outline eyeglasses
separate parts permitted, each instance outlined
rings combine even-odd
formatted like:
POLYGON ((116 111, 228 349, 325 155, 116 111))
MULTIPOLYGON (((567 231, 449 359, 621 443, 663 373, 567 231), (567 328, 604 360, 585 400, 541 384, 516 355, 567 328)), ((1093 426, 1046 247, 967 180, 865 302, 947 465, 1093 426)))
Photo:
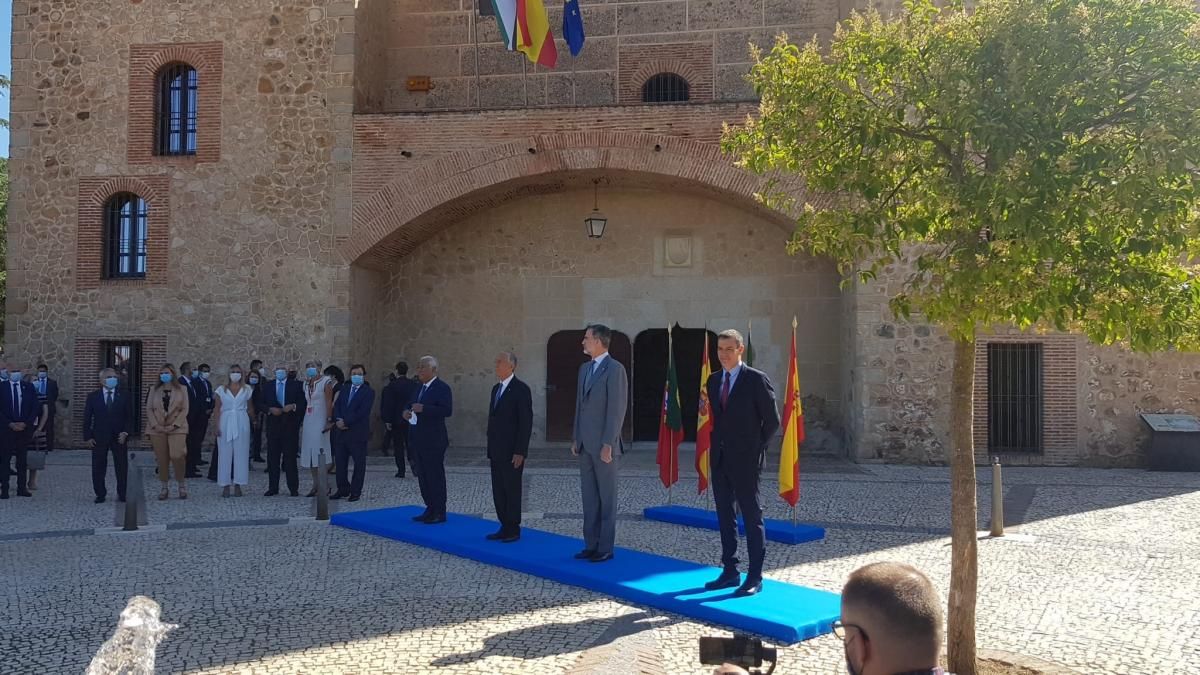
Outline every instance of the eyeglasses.
POLYGON ((869 640, 869 637, 865 630, 861 627, 853 624, 846 624, 840 621, 835 621, 832 625, 832 630, 834 635, 843 641, 845 641, 847 636, 846 628, 854 628, 861 634, 864 640, 869 640))

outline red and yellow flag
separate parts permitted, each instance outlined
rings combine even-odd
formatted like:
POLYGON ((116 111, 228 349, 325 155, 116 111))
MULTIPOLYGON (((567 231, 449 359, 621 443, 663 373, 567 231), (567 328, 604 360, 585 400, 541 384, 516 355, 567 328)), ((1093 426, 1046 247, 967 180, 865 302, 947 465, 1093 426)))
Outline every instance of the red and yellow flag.
POLYGON ((543 0, 517 0, 516 13, 516 49, 524 53, 531 62, 553 69, 556 64, 557 52, 543 0))
POLYGON ((799 469, 799 448, 805 437, 802 405, 800 395, 795 331, 797 322, 794 316, 786 399, 783 415, 784 432, 781 450, 778 479, 780 496, 790 505, 794 507, 798 501, 800 488, 799 469))
POLYGON ((700 382, 699 407, 697 422, 695 464, 698 476, 698 493, 702 495, 708 487, 710 477, 709 454, 711 443, 712 423, 710 417, 710 412, 707 383, 711 375, 711 369, 709 359, 708 335, 706 330, 705 335, 700 382))

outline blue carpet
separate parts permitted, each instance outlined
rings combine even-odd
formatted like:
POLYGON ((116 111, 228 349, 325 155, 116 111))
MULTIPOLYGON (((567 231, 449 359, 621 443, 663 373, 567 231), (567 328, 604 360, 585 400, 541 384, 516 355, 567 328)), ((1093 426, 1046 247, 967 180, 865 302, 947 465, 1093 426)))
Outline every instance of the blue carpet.
MULTIPOLYGON (((680 506, 645 507, 643 514, 645 519, 713 530, 719 529, 716 511, 680 506)), ((765 519, 766 540, 792 545, 821 540, 825 538, 825 530, 820 527, 799 523, 794 525, 788 520, 765 519)), ((744 523, 739 515, 738 522, 738 532, 744 535, 744 523)))
POLYGON ((618 547, 612 561, 596 564, 575 560, 572 556, 582 548, 580 539, 524 528, 520 541, 509 545, 483 539, 498 528, 496 522, 452 513, 444 525, 426 525, 410 520, 423 510, 416 506, 401 507, 334 514, 330 521, 335 525, 434 549, 446 553, 575 586, 739 631, 749 631, 788 644, 831 632, 833 622, 840 617, 840 595, 765 579, 762 593, 746 598, 732 598, 733 589, 707 592, 702 585, 718 576, 719 569, 685 561, 618 547))

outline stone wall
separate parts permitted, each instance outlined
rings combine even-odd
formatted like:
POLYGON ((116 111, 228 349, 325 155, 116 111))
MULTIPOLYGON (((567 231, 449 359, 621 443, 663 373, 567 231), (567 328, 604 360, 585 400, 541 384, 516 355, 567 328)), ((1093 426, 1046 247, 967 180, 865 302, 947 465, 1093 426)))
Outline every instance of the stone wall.
MULTIPOLYGON (((218 371, 232 361, 346 357, 350 350, 346 305, 335 307, 335 293, 348 298, 349 276, 335 245, 350 229, 353 0, 247 0, 237 3, 209 0, 175 3, 92 0, 85 2, 16 0, 13 4, 12 142, 6 351, 22 362, 44 360, 59 378, 66 404, 74 409, 95 384, 93 371, 84 382, 74 382, 76 339, 84 336, 165 341, 165 349, 147 349, 156 359, 210 361, 218 371), (220 57, 221 117, 217 157, 165 158, 130 152, 130 145, 146 141, 130 136, 131 88, 144 79, 130 68, 137 45, 203 44, 220 57), (151 252, 163 278, 131 283, 80 285, 78 276, 95 267, 96 250, 76 245, 85 214, 78 207, 79 190, 105 184, 109 177, 164 185, 169 197, 150 218, 166 227, 164 246, 151 252)), ((64 439, 78 438, 77 428, 63 428, 64 439)), ((68 427, 73 415, 60 409, 63 427, 68 427)))
POLYGON ((751 62, 748 44, 769 46, 780 31, 796 41, 806 41, 815 35, 827 41, 850 3, 832 0, 671 0, 650 2, 631 0, 580 0, 587 40, 574 65, 561 35, 562 3, 545 3, 560 59, 554 71, 528 63, 523 54, 506 51, 494 17, 478 15, 476 0, 360 0, 358 13, 372 18, 371 34, 382 36, 359 61, 371 65, 361 72, 359 88, 363 112, 558 106, 591 106, 630 102, 628 92, 637 91, 650 74, 642 64, 677 72, 685 68, 699 86, 700 100, 734 101, 754 98, 743 78, 751 62), (428 91, 409 91, 408 77, 429 76, 434 87, 428 91), (378 45, 387 44, 381 58, 378 45))
POLYGON ((373 374, 386 369, 401 355, 411 363, 425 352, 440 357, 443 377, 454 387, 456 412, 450 423, 453 444, 482 444, 495 353, 511 348, 521 357, 520 374, 534 390, 536 444, 544 438, 547 339, 556 331, 580 329, 588 322, 603 322, 633 339, 643 330, 665 328, 668 322, 718 331, 732 326, 745 332, 748 319, 753 321, 756 362, 774 381, 781 404, 784 393, 792 315, 799 316, 800 371, 812 442, 828 452, 840 449, 842 404, 841 295, 833 268, 826 262, 804 256, 790 257, 783 248, 787 233, 776 224, 704 196, 660 190, 619 189, 601 192, 600 207, 609 219, 603 239, 587 239, 581 220, 593 207, 590 189, 535 196, 466 217, 419 245, 410 255, 396 262, 385 287, 373 374), (664 238, 686 237, 691 258, 687 267, 664 266, 664 238))

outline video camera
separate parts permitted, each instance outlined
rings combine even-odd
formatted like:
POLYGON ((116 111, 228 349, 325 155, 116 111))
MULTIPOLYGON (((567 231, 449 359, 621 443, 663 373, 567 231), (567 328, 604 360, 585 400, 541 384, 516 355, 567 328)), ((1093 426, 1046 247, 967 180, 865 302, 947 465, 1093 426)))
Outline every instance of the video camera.
POLYGON ((699 637, 700 662, 706 665, 719 665, 727 663, 746 669, 752 673, 758 673, 762 671, 749 669, 760 667, 764 661, 770 661, 770 666, 766 673, 768 675, 775 670, 777 659, 777 649, 764 646, 762 641, 747 635, 735 634, 732 638, 718 637, 699 637))

